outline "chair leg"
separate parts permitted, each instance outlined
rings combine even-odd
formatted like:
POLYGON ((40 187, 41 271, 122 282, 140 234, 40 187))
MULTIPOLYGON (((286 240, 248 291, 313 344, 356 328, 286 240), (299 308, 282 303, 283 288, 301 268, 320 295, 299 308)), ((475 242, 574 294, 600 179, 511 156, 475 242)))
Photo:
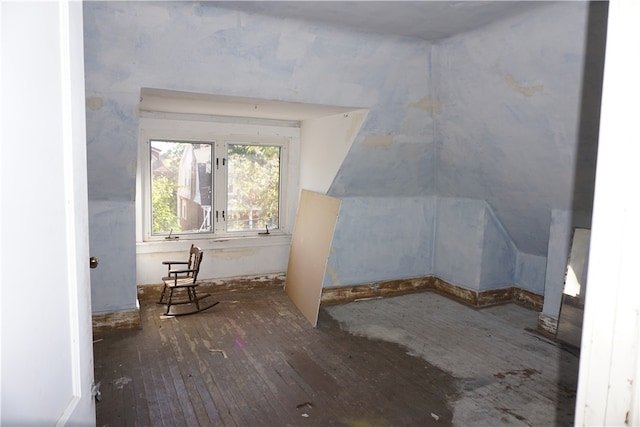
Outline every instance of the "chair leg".
POLYGON ((164 304, 164 299, 167 287, 166 284, 164 284, 158 304, 164 304))
POLYGON ((214 302, 209 304, 201 305, 199 300, 207 298, 211 295, 205 294, 202 296, 198 296, 195 286, 186 286, 175 288, 168 285, 169 290, 166 310, 165 315, 174 317, 197 313, 208 309, 218 304, 219 301, 214 302), (182 305, 185 304, 190 308, 187 310, 179 310, 175 313, 171 313, 171 307, 174 305, 182 305), (182 298, 177 298, 175 302, 173 298, 175 289, 188 292, 185 300, 183 293, 178 296, 182 298))
POLYGON ((172 304, 172 300, 173 296, 174 288, 170 288, 170 290, 167 305, 165 315, 169 315, 170 311, 170 308, 172 304))
POLYGON ((199 312, 200 310, 200 306, 196 293, 196 289, 194 286, 191 290, 193 298, 192 302, 193 301, 194 301, 196 306, 196 312, 199 312))

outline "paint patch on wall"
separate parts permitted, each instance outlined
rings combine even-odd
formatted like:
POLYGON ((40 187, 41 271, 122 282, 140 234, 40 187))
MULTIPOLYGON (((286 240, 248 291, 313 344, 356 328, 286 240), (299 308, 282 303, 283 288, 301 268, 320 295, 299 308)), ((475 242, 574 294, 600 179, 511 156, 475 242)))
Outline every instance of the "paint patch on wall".
POLYGON ((218 251, 211 251, 211 255, 215 258, 221 259, 232 260, 255 255, 259 252, 257 248, 243 248, 241 249, 226 249, 218 251))
POLYGON ((381 136, 370 136, 366 137, 363 141, 363 145, 370 147, 390 147, 393 143, 393 135, 383 135, 381 136))
POLYGON ((91 110, 95 111, 99 110, 103 107, 104 103, 103 99, 101 97, 97 97, 93 96, 95 97, 90 97, 86 99, 86 106, 91 110))
POLYGON ((510 88, 515 91, 527 97, 531 97, 536 93, 544 91, 544 86, 542 85, 529 86, 523 85, 517 82, 511 74, 508 74, 505 79, 510 88))
POLYGON ((411 103, 410 102, 409 107, 412 108, 424 110, 433 113, 441 113, 441 105, 439 101, 434 100, 427 96, 426 96, 417 102, 411 103))
MULTIPOLYGON (((330 278, 331 287, 332 286, 334 286, 339 287, 344 286, 340 280, 338 274, 338 273, 335 267, 329 264, 328 264, 326 268, 326 274, 328 274, 330 278)), ((333 247, 330 252, 335 253, 335 249, 333 247)))
POLYGON ((352 141, 354 140, 357 133, 360 129, 365 118, 368 113, 368 110, 360 110, 358 111, 353 111, 349 113, 344 113, 344 118, 350 120, 350 125, 345 139, 352 141))

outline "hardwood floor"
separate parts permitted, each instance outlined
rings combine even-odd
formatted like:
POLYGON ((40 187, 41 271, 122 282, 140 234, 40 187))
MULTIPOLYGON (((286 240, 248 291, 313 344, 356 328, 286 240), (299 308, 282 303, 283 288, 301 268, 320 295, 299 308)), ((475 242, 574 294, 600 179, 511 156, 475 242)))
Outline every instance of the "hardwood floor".
POLYGON ((281 289, 265 289, 242 292, 225 291, 212 295, 221 303, 200 314, 174 318, 162 318, 164 307, 147 301, 141 301, 142 329, 110 332, 94 336, 95 380, 101 382, 102 400, 97 403, 97 426, 335 426, 524 425, 546 420, 558 425, 573 419, 572 398, 575 394, 575 373, 578 359, 554 343, 522 329, 531 318, 535 328, 537 313, 512 304, 477 311, 431 292, 427 292, 322 308, 317 329, 310 326, 281 289), (500 341, 477 335, 478 328, 500 337, 500 341), (530 416, 529 411, 546 411, 546 416, 530 416), (526 407, 516 398, 524 392, 526 407), (478 350, 470 346, 489 341, 478 350), (457 359, 463 372, 452 367, 457 359), (474 374, 474 365, 480 365, 478 375, 474 374), (499 356, 489 354, 494 347, 499 356), (477 409, 476 418, 468 418, 477 409), (517 338, 508 344, 511 335, 517 338))

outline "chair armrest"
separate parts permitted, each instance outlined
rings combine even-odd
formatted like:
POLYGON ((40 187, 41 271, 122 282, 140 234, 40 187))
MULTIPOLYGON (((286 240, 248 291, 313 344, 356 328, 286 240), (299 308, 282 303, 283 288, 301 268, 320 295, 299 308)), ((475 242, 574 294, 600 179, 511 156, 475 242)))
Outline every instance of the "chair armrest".
POLYGON ((197 271, 196 270, 190 269, 184 269, 182 270, 171 270, 169 271, 169 275, 176 274, 174 275, 190 273, 197 271))
POLYGON ((163 266, 164 265, 179 264, 184 264, 184 265, 188 264, 188 261, 162 261, 163 266))

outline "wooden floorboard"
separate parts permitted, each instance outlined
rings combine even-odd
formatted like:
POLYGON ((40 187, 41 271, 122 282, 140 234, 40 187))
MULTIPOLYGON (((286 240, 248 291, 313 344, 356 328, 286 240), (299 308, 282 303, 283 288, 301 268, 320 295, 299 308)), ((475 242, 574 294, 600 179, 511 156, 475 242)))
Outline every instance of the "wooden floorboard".
POLYGON ((571 406, 575 398, 576 356, 526 330, 536 325, 537 313, 512 304, 476 310, 429 292, 321 308, 317 329, 311 326, 281 289, 262 289, 245 292, 227 291, 214 294, 221 303, 206 311, 190 316, 165 318, 164 307, 142 300, 140 330, 106 332, 94 337, 95 379, 101 382, 102 400, 97 403, 97 426, 390 426, 495 425, 545 425, 544 420, 557 420, 556 426, 572 420, 571 406), (542 410, 556 415, 530 415, 542 410))

